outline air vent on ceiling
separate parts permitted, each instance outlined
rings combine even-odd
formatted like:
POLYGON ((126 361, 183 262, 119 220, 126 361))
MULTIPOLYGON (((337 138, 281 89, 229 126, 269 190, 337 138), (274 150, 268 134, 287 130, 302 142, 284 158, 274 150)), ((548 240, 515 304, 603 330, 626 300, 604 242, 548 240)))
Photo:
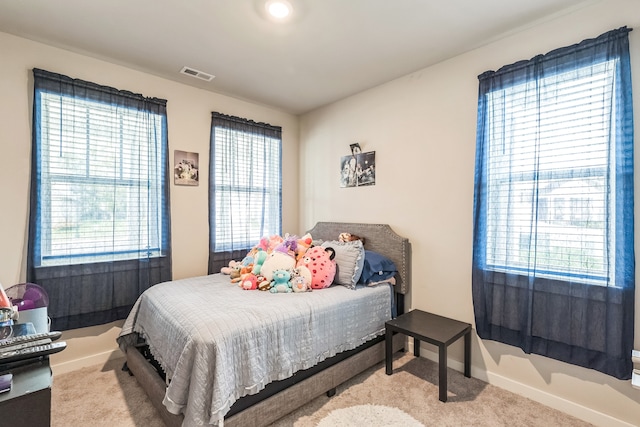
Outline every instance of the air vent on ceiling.
POLYGON ((207 81, 211 81, 215 76, 207 73, 196 70, 192 68, 188 67, 185 66, 180 72, 183 74, 197 78, 207 81))

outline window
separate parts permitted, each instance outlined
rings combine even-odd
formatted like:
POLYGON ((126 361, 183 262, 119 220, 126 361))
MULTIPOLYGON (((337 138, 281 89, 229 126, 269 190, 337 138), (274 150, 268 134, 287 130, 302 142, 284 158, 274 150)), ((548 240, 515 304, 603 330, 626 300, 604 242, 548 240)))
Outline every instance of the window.
POLYGON ((525 353, 535 353, 606 373, 620 379, 629 379, 633 368, 629 355, 633 347, 635 287, 634 218, 633 117, 628 29, 624 27, 588 40, 484 73, 479 77, 474 210, 472 284, 476 329, 480 337, 520 347, 525 353))
MULTIPOLYGON (((281 129, 264 123, 256 123, 250 120, 213 113, 212 118, 210 171, 210 196, 211 252, 228 254, 239 251, 245 253, 263 237, 281 233, 281 129)), ((218 267, 212 271, 219 271, 218 267)))
POLYGON ((52 328, 61 330, 98 325, 125 318, 140 294, 151 286, 172 279, 171 265, 166 101, 116 89, 34 68, 33 134, 27 280, 42 286, 49 295, 49 313, 52 328))
POLYGON ((614 269, 607 269, 613 255, 608 249, 607 238, 612 232, 611 228, 615 212, 610 203, 615 193, 615 164, 609 169, 608 162, 613 158, 609 142, 610 128, 616 113, 611 101, 615 83, 614 74, 617 61, 612 60, 499 89, 487 94, 489 132, 487 175, 487 267, 512 272, 524 272, 534 265, 538 274, 563 279, 579 277, 595 284, 613 283, 614 269), (532 86, 539 86, 539 90, 532 90, 532 86))
POLYGON ((162 251, 162 212, 160 208, 163 162, 161 145, 164 118, 159 115, 96 101, 39 90, 40 158, 42 163, 40 182, 41 228, 40 265, 74 264, 119 259, 127 259, 160 255, 162 251))

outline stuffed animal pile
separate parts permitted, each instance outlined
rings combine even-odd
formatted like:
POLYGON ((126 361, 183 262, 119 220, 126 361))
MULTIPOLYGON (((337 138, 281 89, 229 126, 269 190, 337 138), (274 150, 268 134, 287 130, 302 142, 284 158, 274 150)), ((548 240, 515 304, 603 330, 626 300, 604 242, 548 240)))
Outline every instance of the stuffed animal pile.
POLYGON ((329 287, 332 283, 336 273, 335 252, 332 248, 313 247, 311 234, 307 234, 301 237, 287 234, 283 237, 279 236, 263 237, 257 245, 249 251, 242 261, 231 261, 228 266, 221 269, 222 273, 230 275, 231 283, 236 283, 243 289, 268 291, 272 293, 299 293, 329 287))

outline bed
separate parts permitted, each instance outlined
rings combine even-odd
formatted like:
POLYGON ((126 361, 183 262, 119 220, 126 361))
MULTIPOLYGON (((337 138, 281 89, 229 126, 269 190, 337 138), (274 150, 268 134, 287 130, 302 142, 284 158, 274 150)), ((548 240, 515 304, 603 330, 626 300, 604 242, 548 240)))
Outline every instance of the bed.
MULTIPOLYGON (((244 291, 229 283, 229 277, 217 274, 155 285, 141 296, 124 324, 118 343, 126 355, 126 367, 136 378, 168 426, 222 425, 226 426, 267 425, 324 393, 332 395, 338 385, 384 359, 384 322, 404 309, 404 296, 410 290, 410 245, 407 239, 396 234, 388 225, 351 223, 321 222, 309 231, 314 240, 333 241, 344 231, 363 237, 365 250, 381 254, 393 261, 397 269, 394 285, 360 286, 354 290, 339 285, 303 294, 273 294, 257 291, 244 291), (224 308, 214 308, 222 300, 224 308), (323 334, 327 330, 340 333, 323 334)), ((394 352, 404 348, 404 339, 398 334, 394 339, 394 352)))

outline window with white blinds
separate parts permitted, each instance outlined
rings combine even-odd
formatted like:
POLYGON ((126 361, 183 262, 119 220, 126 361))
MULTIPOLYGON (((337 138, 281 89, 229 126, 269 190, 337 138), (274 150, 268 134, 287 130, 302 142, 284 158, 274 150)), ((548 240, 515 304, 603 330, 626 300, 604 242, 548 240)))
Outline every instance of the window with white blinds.
POLYGON ((40 265, 62 265, 156 256, 160 255, 163 223, 161 214, 163 156, 164 116, 131 108, 45 91, 38 91, 40 150, 40 231, 40 265))
POLYGON ((616 60, 611 60, 511 86, 487 93, 488 117, 488 137, 486 197, 486 261, 489 268, 515 273, 535 270, 537 274, 558 279, 578 278, 589 283, 604 283, 613 276, 614 262, 610 262, 613 228, 615 181, 608 175, 616 170, 615 160, 609 139, 611 125, 615 120, 616 111, 611 100, 615 83, 616 60))
POLYGON ((213 126, 212 132, 213 184, 212 195, 215 208, 212 234, 214 252, 223 252, 249 248, 255 245, 262 237, 281 233, 281 139, 271 131, 263 132, 260 124, 252 131, 253 122, 247 121, 239 126, 231 122, 227 123, 223 117, 214 120, 222 120, 226 124, 213 126))

